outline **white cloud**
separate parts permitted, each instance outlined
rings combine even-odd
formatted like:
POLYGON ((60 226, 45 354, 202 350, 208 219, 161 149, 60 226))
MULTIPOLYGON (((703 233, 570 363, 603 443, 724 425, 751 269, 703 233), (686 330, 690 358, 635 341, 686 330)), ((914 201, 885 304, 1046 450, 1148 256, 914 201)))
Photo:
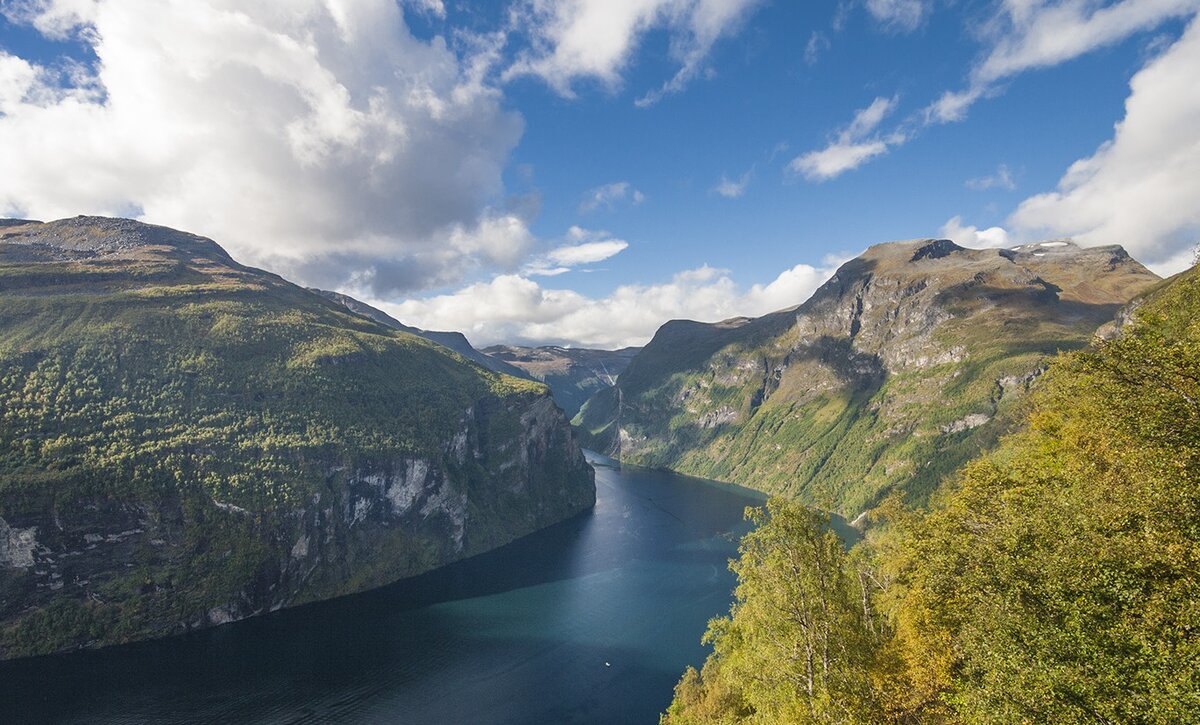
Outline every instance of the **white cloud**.
POLYGON ((46 218, 86 213, 129 214, 214 237, 241 259, 327 286, 368 279, 378 294, 450 283, 478 268, 516 268, 533 241, 523 218, 496 206, 503 193, 501 172, 522 132, 521 116, 504 109, 500 92, 486 81, 498 58, 500 38, 461 38, 456 51, 440 37, 425 42, 412 36, 395 0, 298 0, 284 4, 212 0, 51 0, 9 6, 8 12, 51 34, 79 38, 100 58, 90 77, 59 89, 60 74, 7 55, 0 57, 0 157, 13 173, 0 174, 0 213, 46 218))
POLYGON ((888 151, 891 146, 903 143, 905 137, 895 134, 884 137, 872 135, 879 125, 896 107, 899 98, 877 97, 870 105, 857 111, 851 123, 839 132, 835 140, 822 149, 809 152, 794 158, 789 165, 790 169, 810 180, 822 181, 830 179, 860 166, 867 161, 888 151))
POLYGON ((18 109, 21 102, 36 84, 38 72, 31 64, 18 57, 10 55, 0 49, 0 114, 7 115, 11 109, 18 109))
POLYGON ((419 11, 444 19, 446 16, 446 12, 443 0, 407 0, 407 2, 419 11))
POLYGON ((560 265, 571 267, 602 261, 611 257, 627 248, 629 244, 622 240, 609 240, 583 243, 578 245, 561 247, 556 248, 547 253, 547 260, 560 265))
POLYGON ((931 3, 926 0, 866 0, 866 7, 868 12, 874 19, 890 29, 905 32, 910 32, 918 28, 924 21, 931 9, 931 3))
POLYGON ((870 159, 883 154, 889 149, 887 145, 882 139, 863 142, 836 141, 823 149, 807 153, 794 159, 790 164, 790 168, 811 180, 825 180, 837 177, 843 173, 857 168, 870 159))
POLYGON ((968 88, 958 91, 948 91, 926 109, 926 121, 942 123, 963 120, 970 106, 981 98, 996 92, 996 83, 1032 69, 1054 66, 1119 42, 1137 33, 1153 29, 1169 19, 1191 15, 1200 10, 1200 0, 1125 0, 1103 5, 1091 0, 1001 0, 996 13, 982 29, 982 37, 989 46, 981 61, 972 68, 968 88))
POLYGON ((984 93, 983 88, 960 91, 947 91, 925 109, 924 115, 926 123, 947 123, 960 121, 965 119, 970 108, 984 93))
POLYGON ((831 42, 827 35, 819 31, 813 31, 810 36, 806 44, 804 54, 804 60, 807 65, 815 65, 818 61, 821 55, 831 47, 831 42))
POLYGON ((1140 260, 1161 272, 1177 272, 1191 262, 1191 250, 1200 239, 1200 85, 1196 82, 1200 62, 1200 19, 1193 19, 1182 37, 1160 56, 1152 60, 1132 78, 1123 120, 1116 126, 1114 137, 1090 156, 1072 164, 1054 191, 1026 199, 1010 218, 1009 225, 1027 235, 1043 234, 1070 236, 1083 245, 1122 244, 1140 260))
POLYGON ((635 205, 641 204, 645 199, 645 195, 634 187, 627 181, 617 181, 594 188, 585 193, 583 201, 579 204, 579 211, 586 214, 601 209, 611 210, 616 207, 619 203, 627 201, 635 205))
POLYGON ((629 246, 626 241, 613 238, 606 232, 587 230, 574 225, 568 230, 566 244, 556 247, 537 257, 524 268, 523 273, 528 276, 553 276, 567 272, 576 267, 606 260, 625 250, 629 246))
POLYGON ((1011 172, 1006 164, 1000 164, 995 173, 987 176, 974 178, 970 179, 965 182, 966 187, 973 190, 986 190, 997 188, 1011 191, 1016 188, 1016 184, 1011 172))
POLYGON ((513 27, 528 31, 531 48, 520 54, 503 75, 507 79, 527 75, 538 76, 564 97, 574 96, 573 85, 578 79, 591 78, 613 91, 621 85, 623 73, 644 36, 653 29, 664 29, 669 36, 669 53, 679 67, 674 76, 657 89, 646 94, 636 102, 642 106, 652 104, 666 95, 680 91, 697 75, 713 46, 721 37, 733 34, 761 0, 563 0, 524 0, 511 10, 513 27))
POLYGON ((752 170, 746 172, 735 180, 723 175, 720 181, 713 189, 719 195, 726 198, 737 198, 742 196, 745 192, 751 180, 752 174, 752 170))
POLYGON ((549 289, 522 275, 501 275, 485 283, 474 284, 450 294, 392 304, 381 302, 376 304, 406 323, 430 329, 461 329, 477 346, 495 343, 554 344, 607 348, 645 344, 666 320, 682 318, 714 321, 742 315, 756 316, 802 303, 831 275, 841 260, 830 258, 819 267, 801 264, 785 271, 771 282, 740 289, 725 271, 706 266, 676 274, 669 282, 653 285, 623 285, 604 297, 589 297, 567 289, 549 289))
MULTIPOLYGON (((1120 0, 1103 6, 1095 0, 997 0, 995 14, 976 31, 985 48, 981 58, 971 69, 966 89, 946 91, 887 138, 849 141, 840 138, 823 150, 794 159, 792 168, 811 179, 823 180, 855 168, 914 138, 923 126, 963 121, 976 101, 1001 94, 1003 82, 1030 70, 1057 65, 1152 29, 1173 18, 1185 17, 1200 11, 1200 0, 1120 0)), ((897 29, 912 29, 922 23, 930 3, 904 0, 867 0, 867 10, 881 22, 891 17, 897 29)))
POLYGON ((996 226, 981 230, 974 226, 966 226, 959 215, 947 220, 940 230, 940 235, 962 246, 970 248, 1006 248, 1012 246, 1008 232, 1003 228, 996 226))

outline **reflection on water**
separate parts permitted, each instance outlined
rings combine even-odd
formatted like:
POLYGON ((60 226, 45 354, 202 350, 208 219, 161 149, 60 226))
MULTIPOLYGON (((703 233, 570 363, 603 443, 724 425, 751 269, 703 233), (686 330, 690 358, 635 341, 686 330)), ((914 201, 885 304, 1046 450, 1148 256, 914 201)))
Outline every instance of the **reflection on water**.
POLYGON ((699 639, 709 618, 727 611, 734 579, 725 566, 745 528, 743 509, 762 500, 750 491, 664 472, 616 467, 609 459, 588 455, 597 468, 598 501, 595 510, 493 552, 375 592, 281 612, 182 637, 101 651, 0 665, 0 722, 231 722, 310 723, 325 722, 656 722, 684 666, 704 661, 699 639))

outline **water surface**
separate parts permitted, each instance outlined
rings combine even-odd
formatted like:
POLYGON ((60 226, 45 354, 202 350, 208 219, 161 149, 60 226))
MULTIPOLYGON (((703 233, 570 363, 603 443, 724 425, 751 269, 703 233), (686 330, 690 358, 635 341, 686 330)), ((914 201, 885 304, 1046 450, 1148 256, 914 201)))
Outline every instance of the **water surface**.
POLYGON ((742 510, 763 500, 748 490, 670 473, 617 466, 612 460, 588 454, 597 471, 598 502, 594 510, 498 550, 374 592, 290 610, 168 640, 0 665, 0 723, 57 722, 474 723, 656 723, 684 666, 702 664, 706 651, 698 642, 709 618, 727 612, 734 580, 726 565, 746 527, 742 510))

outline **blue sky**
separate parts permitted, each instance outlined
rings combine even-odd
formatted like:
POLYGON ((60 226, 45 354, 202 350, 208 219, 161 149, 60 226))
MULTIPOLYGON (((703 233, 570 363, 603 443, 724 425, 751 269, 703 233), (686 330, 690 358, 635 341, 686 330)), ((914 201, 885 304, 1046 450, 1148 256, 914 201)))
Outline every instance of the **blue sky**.
POLYGON ((533 79, 512 87, 509 97, 526 118, 527 130, 512 159, 534 167, 532 184, 512 178, 511 188, 539 192, 543 205, 534 229, 548 237, 573 224, 601 227, 630 242, 632 248, 607 263, 612 275, 580 275, 572 284, 599 293, 607 277, 652 283, 662 269, 706 264, 733 269, 738 280, 768 280, 784 266, 800 262, 818 263, 826 253, 855 252, 874 242, 938 234, 943 223, 957 214, 983 227, 998 224, 1030 191, 1052 189, 1068 165, 1110 138, 1128 92, 1129 77, 1144 63, 1146 37, 1019 79, 998 98, 982 101, 965 123, 936 128, 872 165, 814 184, 787 170, 788 162, 802 152, 820 146, 859 109, 880 96, 899 96, 896 117, 917 112, 948 88, 961 86, 980 46, 964 35, 965 16, 935 13, 926 26, 907 34, 879 29, 864 12, 853 14, 840 34, 829 29, 837 4, 773 3, 754 14, 739 38, 719 44, 709 61, 716 75, 646 109, 635 108, 633 101, 672 73, 671 65, 651 52, 633 62, 622 89, 612 94, 584 84, 578 99, 564 100, 533 79), (591 188, 623 180, 646 195, 646 201, 580 215, 579 202, 591 188), (1011 169, 1016 188, 969 189, 966 181, 993 175, 1002 164, 1011 169), (809 33, 819 29, 830 37, 830 47, 810 66, 802 53, 809 33), (742 197, 726 200, 713 191, 723 177, 738 180, 750 173, 742 197))
POLYGON ((1200 225, 1200 84, 1185 81, 1186 69, 1200 67, 1194 0, 799 1, 788 0, 518 0, 498 2, 359 0, 341 3, 304 0, 249 11, 232 0, 185 3, 102 0, 0 1, 0 157, 13 160, 0 185, 0 213, 43 218, 81 213, 127 214, 212 236, 241 258, 307 284, 334 287, 379 304, 413 325, 464 330, 474 342, 544 342, 605 346, 642 343, 666 318, 753 315, 800 303, 841 261, 875 242, 943 234, 971 247, 1069 235, 1084 244, 1121 243, 1162 273, 1188 264, 1200 225))

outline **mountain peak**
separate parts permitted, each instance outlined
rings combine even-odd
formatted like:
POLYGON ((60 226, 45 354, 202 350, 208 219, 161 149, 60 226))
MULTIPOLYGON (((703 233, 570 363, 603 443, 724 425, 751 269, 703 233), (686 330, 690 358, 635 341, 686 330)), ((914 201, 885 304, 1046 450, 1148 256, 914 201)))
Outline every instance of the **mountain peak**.
POLYGON ((210 239, 169 228, 124 218, 83 215, 49 222, 9 219, 0 221, 0 243, 24 246, 39 252, 38 256, 50 257, 56 259, 78 259, 119 254, 123 255, 136 254, 143 249, 157 247, 216 258, 223 262, 233 264, 233 260, 218 244, 210 239))
POLYGON ((952 255, 977 251, 965 248, 948 239, 928 238, 885 242, 871 245, 858 259, 880 262, 916 262, 924 260, 941 259, 952 255))

